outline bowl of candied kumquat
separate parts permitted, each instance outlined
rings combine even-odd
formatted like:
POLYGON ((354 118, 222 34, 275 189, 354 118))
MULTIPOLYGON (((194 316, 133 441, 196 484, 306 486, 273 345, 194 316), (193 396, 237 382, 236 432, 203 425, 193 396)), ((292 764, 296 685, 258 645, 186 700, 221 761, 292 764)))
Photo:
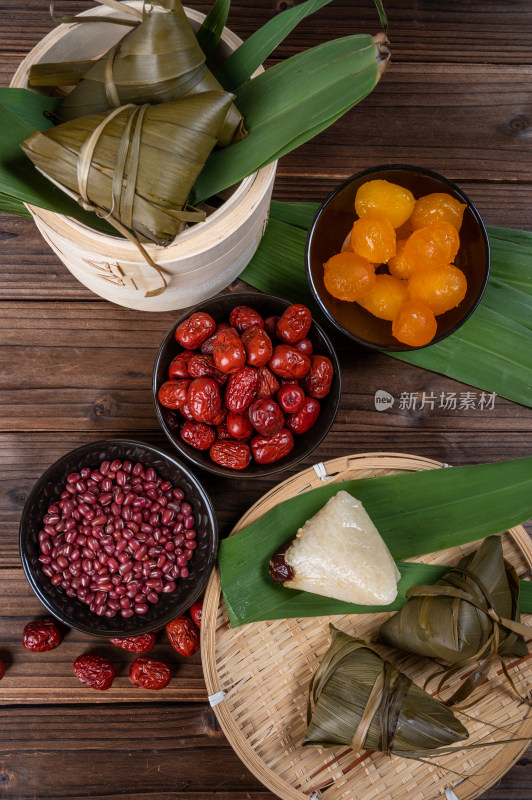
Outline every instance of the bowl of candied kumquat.
POLYGON ((472 313, 480 301, 488 279, 490 262, 489 241, 479 213, 460 188, 435 172, 402 164, 372 168, 351 178, 337 188, 320 207, 309 231, 306 252, 307 277, 316 300, 330 321, 345 334, 362 345, 381 350, 402 351, 420 348, 440 341, 457 330, 472 313))

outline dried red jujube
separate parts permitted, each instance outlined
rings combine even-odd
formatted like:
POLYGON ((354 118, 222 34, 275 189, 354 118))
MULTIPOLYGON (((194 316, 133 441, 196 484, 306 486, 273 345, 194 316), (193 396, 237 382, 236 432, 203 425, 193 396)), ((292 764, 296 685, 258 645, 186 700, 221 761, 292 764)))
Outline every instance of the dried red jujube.
POLYGON ((301 353, 292 346, 287 344, 281 344, 274 348, 273 354, 268 366, 274 373, 283 378, 294 379, 298 380, 304 377, 310 369, 311 362, 309 357, 301 353))
POLYGON ((133 661, 129 670, 129 677, 132 683, 141 688, 156 690, 160 690, 167 686, 171 678, 171 672, 169 667, 162 662, 149 658, 141 657, 133 661))
POLYGON ((156 638, 154 633, 148 633, 122 638, 110 638, 109 641, 116 646, 127 651, 139 654, 143 654, 149 652, 155 644, 156 638))
POLYGON ((230 375, 225 392, 224 399, 227 410, 235 412, 241 412, 245 410, 255 398, 259 384, 259 378, 257 370, 250 366, 245 366, 230 375))
POLYGON ((270 437, 278 433, 284 426, 285 422, 283 413, 279 405, 273 400, 269 398, 261 398, 253 402, 249 408, 248 412, 249 420, 257 432, 263 436, 270 437))
POLYGON ((247 363, 252 366, 257 367, 263 367, 267 364, 271 357, 273 352, 273 347, 271 339, 267 332, 261 326, 252 326, 244 331, 242 335, 242 340, 246 351, 247 363))
POLYGON ((168 374, 169 380, 184 378, 190 378, 190 374, 188 370, 188 364, 194 355, 193 351, 185 350, 177 355, 171 362, 169 366, 168 374))
POLYGON ((311 366, 309 371, 303 380, 302 385, 307 394, 312 397, 318 399, 322 399, 327 396, 330 390, 334 373, 332 363, 328 357, 320 355, 311 355, 311 366))
POLYGON ((284 428, 272 437, 256 436, 251 440, 251 447, 253 455, 258 464, 268 464, 273 463, 283 458, 290 453, 293 448, 294 444, 293 436, 287 428, 284 428))
POLYGON ((255 432, 247 416, 243 414, 229 411, 226 420, 226 426, 229 437, 239 440, 248 438, 255 432))
POLYGON ((307 432, 315 423, 319 417, 320 409, 320 403, 314 398, 306 397, 299 411, 289 416, 286 421, 286 427, 292 432, 300 435, 307 432))
POLYGON ((225 385, 228 379, 228 375, 217 368, 214 362, 212 355, 204 354, 193 354, 189 362, 188 367, 190 377, 194 378, 205 377, 211 377, 221 386, 225 385))
POLYGON ((284 412, 290 414, 297 412, 302 406, 305 399, 305 394, 302 388, 296 383, 290 383, 282 386, 277 393, 277 401, 284 412))
POLYGON ((232 328, 223 329, 217 333, 214 340, 212 353, 216 367, 223 372, 229 374, 235 372, 245 365, 246 358, 246 354, 244 346, 240 337, 236 331, 232 328))
POLYGON ((207 312, 195 312, 178 326, 175 332, 175 339, 185 348, 191 350, 198 348, 203 342, 215 332, 216 328, 216 324, 213 318, 207 312))
POLYGON ((276 328, 276 332, 279 339, 288 344, 294 344, 305 337, 310 329, 312 321, 311 312, 307 307, 301 304, 293 304, 284 311, 280 318, 276 328))
POLYGON ((199 630, 191 619, 184 615, 180 615, 166 625, 166 632, 173 649, 181 655, 189 657, 199 650, 200 640, 199 630))
POLYGON ((199 600, 194 603, 190 608, 189 612, 193 621, 198 628, 201 628, 203 601, 199 600))
POLYGON ((229 440, 219 440, 212 445, 209 452, 212 460, 221 466, 238 470, 245 469, 250 463, 252 456, 250 448, 246 443, 229 440))
POLYGON ((56 621, 51 618, 42 618, 28 623, 24 626, 22 643, 25 648, 34 652, 41 652, 53 650, 61 644, 63 637, 62 631, 56 621))
POLYGON ((165 382, 160 388, 158 394, 159 403, 167 408, 174 409, 180 409, 187 401, 187 396, 190 383, 190 379, 176 379, 165 382))
POLYGON ((213 428, 204 423, 193 420, 194 421, 187 421, 182 427, 180 431, 180 436, 185 443, 196 449, 201 451, 209 449, 216 439, 216 434, 213 428))
POLYGON ((218 385, 213 378, 205 377, 192 380, 189 387, 186 402, 194 419, 199 422, 203 422, 207 424, 214 424, 215 421, 221 410, 221 399, 218 385))
POLYGON ((264 321, 260 314, 255 309, 243 305, 237 306, 231 311, 229 318, 229 324, 241 334, 250 327, 255 326, 264 327, 264 321))
POLYGON ((94 654, 82 654, 73 662, 73 671, 76 677, 83 683, 93 689, 102 691, 110 688, 113 682, 116 672, 114 665, 107 659, 94 654))

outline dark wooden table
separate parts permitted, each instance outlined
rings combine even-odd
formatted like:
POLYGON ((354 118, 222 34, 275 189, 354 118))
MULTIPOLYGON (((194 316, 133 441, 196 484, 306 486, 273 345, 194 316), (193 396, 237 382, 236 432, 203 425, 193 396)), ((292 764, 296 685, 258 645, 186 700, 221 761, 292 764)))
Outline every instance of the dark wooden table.
MULTIPOLYGON (((77 283, 44 243, 31 221, 0 215, 0 317, 1 491, 0 505, 0 653, 8 667, 0 688, 0 798, 170 800, 265 800, 272 797, 245 768, 225 740, 207 703, 199 656, 181 662, 161 643, 156 651, 176 666, 171 691, 144 702, 132 702, 127 685, 127 656, 118 657, 117 703, 73 686, 69 664, 85 649, 110 652, 72 632, 59 650, 34 659, 19 644, 24 623, 41 611, 23 578, 17 548, 18 520, 28 491, 44 469, 65 452, 84 443, 119 434, 165 445, 151 403, 150 376, 155 351, 175 315, 134 312, 102 301, 77 283)), ((405 162, 431 168, 458 182, 476 203, 486 223, 531 230, 532 168, 530 87, 532 67, 532 5, 528 0, 454 2, 388 0, 392 63, 376 91, 334 127, 280 162, 274 193, 276 200, 320 200, 345 177, 374 164, 405 162)), ((497 396, 493 410, 401 409, 398 402, 386 412, 375 411, 374 393, 382 388, 398 399, 403 392, 464 392, 470 387, 377 354, 358 350, 340 337, 335 337, 343 372, 344 391, 337 421, 318 451, 301 467, 339 455, 372 451, 410 452, 461 465, 530 455, 532 448, 532 411, 497 396)), ((53 26, 46 0, 2 0, 0 22, 0 83, 7 86, 22 56, 53 26)), ((302 23, 275 55, 278 59, 344 33, 377 32, 378 22, 372 0, 336 0, 302 23)), ((217 480, 205 475, 204 482, 216 503, 222 536, 227 534, 242 512, 276 481, 217 480)), ((273 15, 292 4, 292 0, 233 0, 229 26, 244 38, 273 15)), ((513 767, 501 782, 483 795, 484 800, 513 800, 532 797, 530 754, 513 767)), ((79 0, 56 0, 55 14, 75 13, 90 6, 79 0)), ((188 4, 204 12, 210 4, 195 1, 188 4)))

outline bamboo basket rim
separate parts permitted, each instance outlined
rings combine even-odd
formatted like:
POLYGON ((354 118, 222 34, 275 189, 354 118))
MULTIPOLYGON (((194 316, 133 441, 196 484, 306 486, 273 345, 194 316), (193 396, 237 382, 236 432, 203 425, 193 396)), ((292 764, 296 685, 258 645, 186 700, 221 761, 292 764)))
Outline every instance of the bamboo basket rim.
MULTIPOLYGON (((162 263, 176 259, 175 248, 179 247, 181 257, 209 250, 212 246, 214 230, 222 216, 225 230, 240 222, 242 213, 240 205, 245 198, 249 212, 258 203, 275 177, 277 160, 243 179, 228 198, 203 221, 189 227, 180 233, 168 247, 162 248, 152 242, 144 245, 148 252, 156 252, 158 262, 162 263), (203 237, 198 248, 198 233, 203 237)), ((133 244, 117 235, 102 233, 71 217, 26 203, 28 209, 32 215, 68 238, 78 237, 80 246, 97 247, 104 253, 111 244, 121 259, 135 252, 133 244)), ((27 87, 27 77, 31 65, 39 62, 46 53, 76 26, 75 22, 61 23, 42 38, 20 63, 10 83, 11 87, 27 87)), ((123 16, 120 11, 102 5, 80 12, 75 16, 123 16)), ((244 41, 225 25, 221 39, 235 51, 244 41)), ((200 23, 205 19, 205 13, 184 6, 189 20, 200 23)), ((143 0, 121 0, 126 4, 139 9, 144 5, 143 0)), ((261 65, 254 73, 252 78, 265 71, 261 65)))
MULTIPOLYGON (((251 688, 260 698, 268 694, 267 676, 269 655, 258 654, 251 639, 259 630, 266 645, 297 635, 296 626, 322 630, 324 642, 321 655, 328 646, 328 621, 348 620, 348 615, 252 623, 234 630, 230 628, 221 591, 218 568, 214 569, 205 593, 201 632, 202 663, 208 695, 221 728, 233 749, 251 772, 268 788, 284 800, 317 800, 321 798, 319 776, 310 787, 301 778, 302 768, 299 762, 309 750, 320 751, 323 764, 317 771, 321 776, 337 775, 325 794, 327 798, 345 798, 394 800, 410 795, 410 800, 444 797, 447 786, 457 791, 460 800, 473 800, 490 787, 515 763, 529 745, 527 741, 470 750, 458 750, 453 762, 453 770, 463 767, 465 777, 461 780, 444 766, 446 757, 435 760, 430 765, 396 757, 358 755, 346 748, 304 748, 290 742, 290 729, 287 725, 279 733, 278 710, 274 706, 271 714, 263 707, 255 711, 252 693, 249 699, 238 699, 251 688), (257 729, 264 730, 269 723, 277 735, 268 745, 269 733, 263 741, 255 735, 257 729), (481 763, 482 779, 477 783, 465 772, 481 763), (350 752, 351 767, 344 772, 346 758, 338 750, 350 752), (239 662, 240 648, 248 650, 247 662, 239 662), (267 761, 263 755, 267 747, 271 748, 267 761), (338 791, 331 793, 338 780, 338 791), (246 630, 245 639, 238 640, 246 630)), ((321 485, 323 480, 335 482, 346 479, 448 467, 449 465, 429 458, 404 454, 376 452, 336 458, 307 469, 287 479, 266 493, 240 518, 230 535, 234 535, 282 500, 321 485)), ((528 569, 532 566, 532 543, 525 529, 520 525, 503 533, 503 541, 528 569)), ((518 729, 512 728, 510 735, 532 738, 532 716, 526 717, 515 702, 506 702, 510 696, 496 690, 489 697, 489 705, 503 706, 505 715, 511 705, 518 729)), ((278 679, 292 687, 296 681, 285 665, 285 659, 280 656, 282 663, 276 665, 278 679)), ((475 543, 443 551, 443 563, 475 548, 475 543)), ((406 662, 414 665, 434 663, 414 655, 404 654, 406 662)), ((370 618, 380 615, 356 615, 357 628, 370 618)), ((309 656, 305 650, 297 665, 304 668, 309 656)), ((477 729, 486 732, 489 727, 476 721, 477 729)), ((530 677, 531 665, 521 660, 530 677)), ((293 644, 299 653, 300 638, 293 644)), ((483 709, 487 701, 484 697, 479 704, 483 709)), ((431 561, 430 556, 414 560, 431 561)), ((311 675, 319 661, 312 665, 311 675)))

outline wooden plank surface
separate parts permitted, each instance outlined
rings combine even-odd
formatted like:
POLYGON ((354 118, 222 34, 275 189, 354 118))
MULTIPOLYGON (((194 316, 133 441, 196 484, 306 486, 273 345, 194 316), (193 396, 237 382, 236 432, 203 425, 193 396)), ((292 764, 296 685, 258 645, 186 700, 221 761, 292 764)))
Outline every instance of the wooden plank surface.
MULTIPOLYGON (((18 554, 18 524, 24 500, 39 475, 61 455, 82 444, 117 434, 168 447, 153 412, 150 384, 152 364, 158 345, 176 315, 133 312, 102 301, 76 282, 42 240, 31 221, 0 215, 0 607, 0 655, 8 665, 0 688, 0 798, 14 800, 268 800, 274 796, 260 785, 228 746, 206 701, 199 656, 184 660, 172 652, 161 633, 154 653, 171 663, 175 678, 165 693, 141 693, 128 685, 127 668, 133 656, 72 631, 58 650, 40 655, 26 653, 19 642, 24 623, 41 612, 22 576, 18 554), (116 689, 100 695, 76 684, 69 665, 86 649, 111 655, 118 667, 116 689)), ((457 181, 476 204, 486 223, 532 230, 532 152, 530 148, 530 72, 532 68, 532 6, 529 0, 480 0, 454 5, 434 0, 386 0, 393 62, 376 91, 333 127, 280 162, 274 193, 276 199, 320 201, 347 176, 373 165, 404 161, 434 169, 457 181)), ((413 392, 420 397, 469 390, 462 384, 375 353, 362 352, 334 334, 345 384, 340 411, 329 436, 301 468, 335 456, 372 451, 414 452, 456 465, 531 455, 532 449, 532 411, 497 397, 492 410, 447 411, 439 407, 400 408, 400 395, 413 392), (395 397, 394 407, 382 413, 375 410, 374 394, 382 388, 395 397)), ((377 32, 378 22, 373 0, 334 0, 299 26, 268 63, 345 33, 377 32)), ((46 0, 3 1, 0 28, 0 85, 7 85, 19 61, 53 26, 46 0)), ((200 475, 215 502, 222 536, 227 534, 244 511, 277 481, 222 480, 200 475)), ((295 0, 231 0, 230 27, 244 38, 295 0)), ((529 800, 532 795, 530 752, 481 800, 529 800)), ((55 0, 56 16, 91 8, 87 0, 55 0)), ((188 5, 206 12, 211 3, 192 0, 188 5)))

